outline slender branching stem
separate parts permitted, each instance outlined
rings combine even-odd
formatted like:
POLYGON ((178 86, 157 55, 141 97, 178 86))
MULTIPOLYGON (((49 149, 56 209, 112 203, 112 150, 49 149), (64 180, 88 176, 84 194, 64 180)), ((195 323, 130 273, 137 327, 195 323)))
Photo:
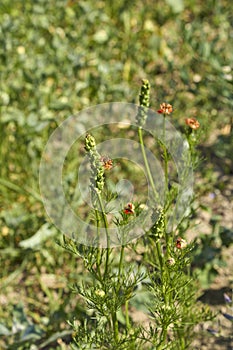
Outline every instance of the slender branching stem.
POLYGON ((100 270, 101 262, 101 251, 99 247, 99 242, 100 234, 99 230, 100 224, 100 219, 99 212, 96 208, 95 210, 96 221, 97 227, 97 238, 98 246, 97 251, 96 266, 98 277, 101 281, 102 280, 101 269, 100 270))
POLYGON ((104 207, 101 195, 97 192, 97 196, 100 207, 100 209, 102 217, 103 220, 106 233, 107 248, 106 255, 105 266, 105 270, 104 275, 106 276, 108 272, 109 259, 110 251, 110 238, 108 230, 108 223, 106 215, 104 208, 104 207))
POLYGON ((118 269, 118 280, 120 280, 121 275, 122 271, 123 263, 124 252, 125 246, 123 245, 121 246, 120 259, 118 269))
POLYGON ((118 322, 116 314, 116 312, 112 312, 112 321, 113 325, 114 337, 115 343, 117 344, 119 340, 119 335, 118 322))
POLYGON ((168 195, 168 181, 169 183, 168 174, 168 154, 166 144, 166 118, 164 114, 163 119, 163 149, 164 165, 164 169, 165 187, 165 206, 167 201, 169 200, 168 195))
POLYGON ((127 332, 130 328, 129 312, 129 300, 126 300, 125 305, 125 310, 126 326, 126 330, 127 332))
POLYGON ((149 180, 150 183, 153 190, 154 194, 156 200, 159 201, 159 197, 155 187, 153 178, 151 172, 150 167, 148 163, 148 160, 146 154, 143 138, 142 133, 142 128, 143 127, 139 126, 138 131, 139 141, 141 148, 142 153, 144 162, 145 164, 146 170, 149 180))

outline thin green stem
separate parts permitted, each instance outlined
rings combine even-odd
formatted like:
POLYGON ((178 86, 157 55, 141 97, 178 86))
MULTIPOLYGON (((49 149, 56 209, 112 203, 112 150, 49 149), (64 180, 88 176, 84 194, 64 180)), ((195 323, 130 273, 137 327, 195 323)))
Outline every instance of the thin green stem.
POLYGON ((123 262, 124 252, 125 247, 123 244, 121 247, 120 258, 118 270, 118 279, 119 281, 122 271, 123 262))
MULTIPOLYGON (((96 266, 99 279, 102 280, 100 265, 101 265, 101 252, 99 247, 100 246, 98 246, 97 251, 96 266)), ((99 212, 96 208, 95 211, 95 212, 97 227, 97 236, 98 244, 99 245, 99 240, 100 236, 99 231, 99 225, 100 221, 99 212)))
POLYGON ((110 251, 110 238, 108 230, 108 224, 105 211, 104 208, 101 196, 97 191, 97 196, 99 203, 102 216, 106 233, 107 247, 105 266, 105 270, 104 275, 106 276, 108 272, 109 259, 110 251))
MULTIPOLYGON (((163 275, 164 268, 163 264, 162 253, 160 244, 157 240, 156 244, 156 248, 159 261, 160 269, 162 277, 163 275)), ((163 281, 163 278, 162 279, 163 281)))
MULTIPOLYGON (((156 249, 160 267, 161 279, 162 289, 162 293, 165 306, 170 304, 171 301, 170 298, 171 293, 168 294, 167 292, 167 288, 166 288, 168 280, 170 280, 170 277, 169 272, 165 264, 164 263, 163 254, 162 256, 161 246, 158 240, 156 243, 156 249)), ((162 326, 161 341, 157 349, 164 349, 164 345, 166 344, 167 334, 167 324, 163 322, 162 326)))
MULTIPOLYGON (((161 280, 163 291, 163 298, 166 305, 169 303, 170 299, 168 295, 166 295, 166 279, 169 278, 166 274, 167 272, 165 264, 164 265, 163 255, 159 240, 155 244, 158 258, 159 262, 161 276, 161 280)), ((154 193, 156 200, 159 200, 159 197, 155 187, 153 179, 146 155, 143 139, 142 133, 142 129, 140 126, 138 129, 139 140, 144 161, 148 177, 154 193)), ((165 143, 166 131, 165 118, 164 116, 163 129, 163 150, 164 164, 165 186, 165 208, 166 206, 166 202, 169 201, 168 192, 168 154, 165 143)), ((167 325, 164 324, 161 335, 161 341, 159 345, 158 349, 163 349, 166 341, 167 335, 167 325)), ((166 242, 167 250, 166 254, 168 254, 169 249, 168 248, 169 238, 167 234, 166 225, 167 227, 166 220, 166 213, 165 216, 165 220, 164 235, 166 242)))
POLYGON ((117 344, 119 340, 119 334, 118 323, 117 319, 116 312, 112 312, 112 321, 114 334, 114 338, 116 343, 117 344))
POLYGON ((164 227, 164 234, 166 242, 166 257, 168 257, 170 253, 170 244, 171 236, 168 235, 167 228, 167 218, 166 211, 169 207, 169 188, 168 165, 168 153, 166 145, 166 117, 164 114, 163 119, 163 148, 164 168, 165 188, 164 212, 165 210, 164 227))
MULTIPOLYGON (((123 262, 124 252, 125 247, 124 244, 121 248, 120 258, 118 270, 118 282, 120 282, 121 273, 122 273, 123 262)), ((127 332, 130 328, 129 314, 128 309, 128 300, 126 300, 125 305, 125 309, 126 325, 126 330, 127 332)))
POLYGON ((129 312, 129 307, 128 309, 129 303, 128 299, 127 301, 126 299, 125 306, 125 310, 126 326, 126 330, 127 332, 130 328, 129 312))
POLYGON ((141 125, 138 129, 139 140, 143 157, 143 158, 145 164, 146 170, 149 180, 150 183, 152 187, 156 200, 159 201, 159 197, 155 187, 154 182, 150 169, 147 158, 145 150, 143 138, 142 133, 142 128, 141 125))
MULTIPOLYGON (((162 350, 163 348, 164 350, 164 345, 166 344, 167 338, 167 333, 168 329, 167 331, 167 326, 163 328, 161 337, 162 339, 160 345, 162 350)), ((160 347, 157 348, 160 349, 160 347)))
POLYGON ((166 203, 168 200, 168 180, 169 182, 168 175, 168 154, 166 144, 166 118, 164 114, 163 121, 163 150, 164 164, 164 168, 165 186, 165 205, 168 203, 166 203))
POLYGON ((97 191, 97 196, 99 203, 100 207, 103 220, 105 229, 106 229, 106 233, 108 239, 109 238, 108 231, 108 224, 105 211, 104 208, 101 196, 97 191))

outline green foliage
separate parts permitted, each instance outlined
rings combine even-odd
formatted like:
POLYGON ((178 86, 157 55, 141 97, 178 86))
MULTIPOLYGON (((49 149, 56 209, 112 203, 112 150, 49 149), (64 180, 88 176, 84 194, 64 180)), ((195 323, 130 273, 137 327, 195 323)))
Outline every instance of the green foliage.
MULTIPOLYGON (((73 286, 72 290, 85 300, 87 315, 91 315, 91 319, 87 318, 83 323, 70 322, 74 330, 74 342, 78 347, 105 349, 109 343, 112 349, 137 349, 143 345, 147 349, 173 349, 177 347, 181 349, 186 349, 191 345, 194 334, 194 325, 212 318, 210 311, 197 303, 197 289, 195 279, 191 274, 191 258, 194 245, 188 243, 180 237, 185 234, 184 226, 180 226, 173 232, 168 226, 169 210, 174 199, 174 192, 168 188, 168 167, 171 159, 165 145, 160 141, 164 169, 165 185, 165 202, 163 207, 154 207, 151 218, 152 226, 144 235, 142 242, 138 241, 134 247, 135 253, 140 246, 144 253, 139 266, 132 261, 126 263, 126 250, 132 250, 132 244, 122 244, 119 253, 109 245, 109 225, 103 203, 106 198, 102 187, 97 192, 97 185, 93 185, 93 175, 91 175, 89 184, 90 192, 98 195, 93 197, 92 203, 96 219, 96 225, 97 247, 86 247, 64 237, 62 245, 65 249, 80 257, 89 274, 88 281, 81 281, 73 286), (132 300, 137 294, 139 284, 149 297, 144 306, 144 311, 149 323, 149 328, 135 322, 129 310, 132 300), (107 245, 105 249, 101 247, 98 238, 100 214, 103 218, 107 245), (124 316, 120 313, 124 308, 124 316)), ((90 152, 95 152, 95 138, 88 133, 85 140, 85 146, 92 169, 98 171, 100 155, 90 156, 90 152)), ((114 223, 121 229, 122 223, 128 223, 127 217, 134 217, 140 205, 135 208, 134 203, 129 203, 123 208, 122 221, 116 216, 114 223)), ((153 181, 145 152, 141 124, 138 128, 138 136, 149 181, 153 181)), ((196 138, 194 134, 189 133, 187 139, 191 147, 190 155, 191 159, 187 158, 188 164, 198 158, 195 150, 196 138)), ((163 118, 163 136, 165 136, 165 122, 166 114, 165 110, 163 118)), ((156 197, 157 190, 153 188, 156 197)), ((141 84, 145 85, 145 79, 141 84)), ((188 215, 184 220, 188 221, 188 215)), ((127 235, 127 225, 125 230, 127 235)))
MULTIPOLYGON (((85 330, 84 320, 86 316, 83 309, 79 304, 80 300, 72 299, 68 285, 77 283, 77 273, 85 280, 84 271, 80 270, 80 263, 87 252, 74 256, 54 244, 54 236, 60 236, 49 223, 41 201, 38 182, 38 171, 41 155, 48 138, 59 123, 69 116, 88 106, 104 102, 119 101, 135 102, 140 79, 146 77, 150 79, 152 92, 151 107, 157 109, 161 101, 167 100, 175 106, 174 123, 183 125, 183 117, 197 116, 204 131, 201 140, 212 134, 216 127, 220 128, 231 122, 232 108, 232 62, 233 58, 232 41, 232 17, 231 4, 228 0, 218 1, 148 1, 144 2, 130 1, 78 1, 58 0, 18 1, 2 0, 0 7, 0 68, 1 72, 0 95, 0 237, 1 260, 0 331, 2 335, 0 347, 29 349, 31 345, 53 349, 65 347, 65 343, 58 346, 59 338, 66 339, 66 332, 71 331, 65 320, 79 314, 85 330), (24 328, 12 333, 13 319, 24 328), (52 285, 48 283, 49 277, 55 279, 52 285), (25 306, 18 306, 19 298, 25 306), (42 276, 48 279, 42 283, 42 276)), ((224 172, 231 173, 231 137, 219 135, 216 149, 217 156, 224 159, 224 172)), ((71 166, 73 172, 65 177, 65 185, 73 195, 76 176, 76 159, 71 166)), ((219 234, 223 245, 229 246, 232 242, 231 232, 222 227, 219 234)), ((220 255, 212 241, 202 237, 197 256, 206 250, 207 241, 213 251, 220 255)), ((123 164, 124 170, 128 176, 136 176, 128 164, 123 164)), ((212 180, 203 171, 207 184, 205 190, 211 186, 212 180)), ((99 324, 101 338, 105 337, 104 327, 99 324)), ((213 261, 203 262, 203 266, 213 267, 213 261)), ((129 334, 121 339, 124 345, 125 338, 134 340, 133 336, 129 334)), ((143 291, 142 296, 148 295, 143 291)), ((82 346, 81 339, 78 346, 82 346)))

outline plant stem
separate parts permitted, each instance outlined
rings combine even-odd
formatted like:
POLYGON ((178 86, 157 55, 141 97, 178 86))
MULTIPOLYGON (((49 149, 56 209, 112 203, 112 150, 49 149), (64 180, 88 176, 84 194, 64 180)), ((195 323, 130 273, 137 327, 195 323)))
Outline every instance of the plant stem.
POLYGON ((119 339, 118 320, 117 322, 116 312, 112 312, 112 321, 113 325, 114 337, 116 344, 118 343, 119 339))
POLYGON ((108 272, 109 259, 110 251, 110 239, 108 229, 108 224, 103 204, 102 199, 99 193, 97 191, 97 195, 101 211, 102 216, 104 223, 104 225, 106 233, 107 246, 105 266, 105 270, 104 275, 106 276, 108 272))
POLYGON ((166 244, 166 256, 168 257, 170 253, 170 238, 167 231, 167 220, 166 209, 168 209, 169 205, 169 190, 168 183, 169 185, 168 170, 168 153, 166 145, 166 117, 164 114, 163 119, 163 148, 164 168, 165 188, 164 211, 165 211, 164 226, 164 233, 166 244))
MULTIPOLYGON (((158 242, 156 242, 156 248, 158 256, 160 268, 161 274, 162 276, 163 274, 164 269, 163 264, 162 253, 160 243, 158 242)), ((162 279, 163 281, 163 278, 162 279)))
POLYGON ((165 207, 167 203, 166 202, 169 199, 167 198, 168 192, 168 154, 166 144, 166 118, 164 114, 163 119, 163 149, 164 165, 164 169, 165 185, 165 207))
POLYGON ((125 306, 125 311, 126 325, 126 330, 127 332, 130 328, 129 314, 128 305, 129 301, 127 300, 126 299, 125 306))
POLYGON ((149 180, 150 183, 152 187, 156 200, 159 201, 159 197, 155 187, 154 182, 150 169, 147 158, 145 150, 144 143, 142 135, 142 128, 140 125, 138 129, 139 140, 143 157, 143 159, 145 164, 146 170, 149 180))
MULTIPOLYGON (((122 274, 123 259, 125 246, 123 245, 121 248, 120 258, 118 270, 118 282, 120 282, 121 272, 122 274)), ((130 328, 129 316, 128 309, 128 300, 126 300, 125 305, 125 309, 126 325, 126 333, 130 328)))
POLYGON ((121 247, 120 258, 118 270, 118 280, 119 280, 121 275, 123 263, 124 251, 125 247, 123 244, 121 247))
POLYGON ((159 350, 161 346, 161 350, 162 349, 164 349, 164 345, 166 344, 167 334, 167 326, 163 328, 161 337, 162 339, 160 345, 160 347, 158 347, 159 350))
POLYGON ((101 254, 99 246, 99 237, 100 239, 99 232, 99 225, 100 221, 99 212, 96 208, 95 210, 95 213, 97 225, 97 236, 98 242, 97 253, 96 264, 98 276, 101 281, 102 279, 100 267, 101 263, 101 254))

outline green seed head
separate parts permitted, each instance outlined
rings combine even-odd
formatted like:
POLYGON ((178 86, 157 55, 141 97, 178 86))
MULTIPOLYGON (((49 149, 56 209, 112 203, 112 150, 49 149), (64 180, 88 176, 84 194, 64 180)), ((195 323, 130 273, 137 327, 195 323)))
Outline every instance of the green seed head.
POLYGON ((91 150, 96 148, 95 138, 92 135, 88 134, 87 133, 85 140, 85 148, 88 153, 91 150))
POLYGON ((143 79, 142 82, 142 84, 139 96, 139 104, 138 113, 136 117, 137 124, 140 126, 141 126, 145 123, 147 116, 147 111, 149 107, 150 101, 150 85, 148 80, 147 79, 143 79))
POLYGON ((96 148, 96 144, 95 139, 92 135, 88 134, 87 133, 85 140, 85 148, 88 154, 90 162, 91 167, 91 171, 90 186, 92 193, 94 199, 96 193, 100 194, 104 187, 105 182, 104 173, 104 169, 103 164, 101 161, 101 157, 96 148))
POLYGON ((163 235, 165 227, 165 219, 164 212, 163 208, 158 208, 152 213, 151 218, 154 223, 151 229, 151 232, 153 236, 156 240, 159 240, 163 235))

